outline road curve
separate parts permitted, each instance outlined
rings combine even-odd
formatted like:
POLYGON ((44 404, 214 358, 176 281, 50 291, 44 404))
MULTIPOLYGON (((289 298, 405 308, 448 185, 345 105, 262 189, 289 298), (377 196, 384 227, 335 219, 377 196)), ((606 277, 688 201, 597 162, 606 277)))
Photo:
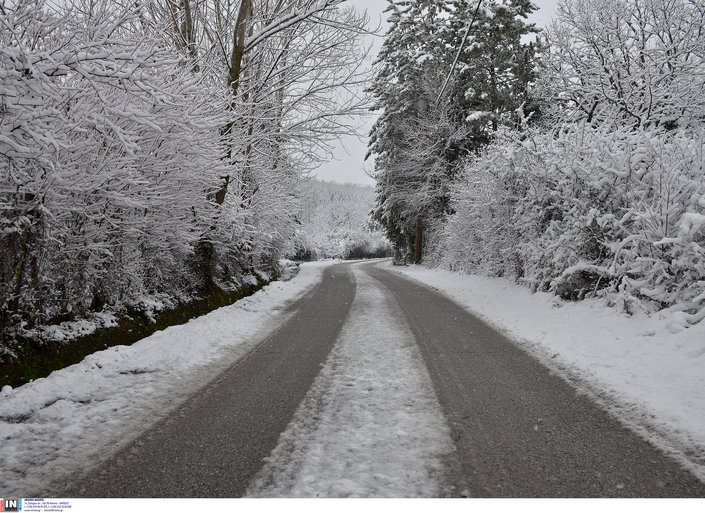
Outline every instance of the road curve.
POLYGON ((705 485, 672 459, 626 428, 565 382, 498 332, 453 302, 429 288, 375 265, 364 265, 366 272, 386 286, 396 299, 405 315, 423 355, 456 447, 455 487, 458 493, 478 497, 705 497, 705 485))
POLYGON ((65 488, 57 487, 56 496, 77 497, 237 497, 243 494, 252 476, 259 470, 294 414, 331 350, 346 318, 355 293, 355 283, 347 266, 337 265, 327 268, 318 287, 294 305, 295 312, 290 319, 243 358, 167 417, 84 479, 65 488))

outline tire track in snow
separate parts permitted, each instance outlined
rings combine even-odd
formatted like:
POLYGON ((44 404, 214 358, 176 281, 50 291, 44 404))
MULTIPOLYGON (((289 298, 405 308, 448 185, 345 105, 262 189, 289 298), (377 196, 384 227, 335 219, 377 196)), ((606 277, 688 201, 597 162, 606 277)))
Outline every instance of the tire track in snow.
POLYGON ((270 497, 430 497, 450 494, 445 487, 446 460, 455 450, 429 376, 413 337, 397 304, 378 282, 355 267, 357 291, 348 319, 331 354, 290 424, 280 437, 278 444, 248 489, 248 495, 270 497))

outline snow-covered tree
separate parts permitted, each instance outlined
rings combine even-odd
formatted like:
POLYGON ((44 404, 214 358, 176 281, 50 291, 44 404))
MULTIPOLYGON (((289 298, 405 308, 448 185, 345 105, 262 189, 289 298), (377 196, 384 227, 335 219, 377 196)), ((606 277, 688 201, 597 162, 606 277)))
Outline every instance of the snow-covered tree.
MULTIPOLYGON (((192 2, 190 17, 194 25, 192 39, 198 51, 185 53, 197 61, 194 67, 208 73, 215 82, 222 81, 232 91, 232 120, 222 129, 229 137, 226 159, 235 166, 235 172, 223 175, 220 189, 215 195, 216 202, 222 206, 223 216, 215 226, 212 234, 229 232, 232 228, 226 219, 238 219, 247 226, 246 234, 239 242, 237 252, 250 267, 276 261, 294 222, 296 182, 329 155, 331 143, 356 129, 355 117, 363 113, 367 100, 358 93, 359 85, 368 78, 361 68, 360 55, 366 52, 359 38, 365 31, 366 15, 346 6, 342 0, 243 0, 239 2, 192 2)), ((205 281, 211 281, 223 273, 218 267, 218 247, 206 237, 199 246, 203 261, 201 267, 209 271, 205 281)), ((190 31, 179 28, 187 24, 187 9, 181 8, 181 16, 174 17, 170 6, 161 6, 162 21, 173 25, 178 39, 190 31)), ((231 248, 219 248, 231 252, 231 248)))
POLYGON ((523 109, 517 112, 520 130, 507 130, 482 153, 470 159, 454 189, 452 207, 456 212, 443 228, 434 260, 455 269, 512 277, 536 290, 551 291, 569 300, 602 295, 628 312, 636 308, 669 312, 676 326, 687 326, 705 319, 705 273, 704 130, 701 95, 695 93, 703 88, 702 57, 702 3, 679 0, 625 0, 618 2, 561 2, 559 18, 548 33, 537 89, 544 98, 542 122, 529 127, 523 109))
POLYGON ((370 215, 374 202, 374 189, 370 186, 343 184, 313 180, 302 184, 304 201, 300 212, 297 218, 298 224, 295 237, 291 239, 289 257, 297 259, 339 258, 343 259, 379 257, 388 256, 391 251, 391 246, 377 225, 371 220, 370 215))
POLYGON ((546 38, 546 53, 543 57, 542 92, 547 104, 554 107, 562 118, 601 123, 613 122, 615 126, 628 125, 638 127, 661 126, 669 129, 705 120, 705 99, 702 94, 705 81, 705 6, 701 1, 672 0, 564 0, 559 3, 558 15, 546 38))
POLYGON ((449 214, 449 188, 466 156, 479 150, 492 139, 494 133, 501 125, 516 123, 512 113, 528 100, 528 85, 533 78, 534 44, 523 42, 523 37, 536 31, 525 19, 535 8, 529 1, 414 0, 402 2, 389 1, 389 30, 378 58, 376 76, 371 89, 381 114, 372 131, 369 151, 376 155, 376 177, 378 181, 378 197, 375 215, 402 254, 414 247, 416 261, 421 257, 421 241, 424 227, 432 229, 449 214))

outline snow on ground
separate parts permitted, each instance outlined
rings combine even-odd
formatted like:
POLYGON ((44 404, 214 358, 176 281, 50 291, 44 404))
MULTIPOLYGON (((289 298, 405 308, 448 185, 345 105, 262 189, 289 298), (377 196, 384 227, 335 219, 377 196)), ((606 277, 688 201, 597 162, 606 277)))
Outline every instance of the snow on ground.
POLYGON ((314 384, 249 490, 247 495, 270 497, 435 497, 443 494, 444 460, 453 450, 453 445, 427 371, 399 307, 375 280, 355 268, 358 286, 348 319, 334 348, 314 384))
POLYGON ((562 301, 553 295, 545 293, 532 294, 528 289, 502 278, 491 278, 412 266, 392 269, 439 290, 508 335, 558 373, 585 391, 638 432, 677 457, 702 478, 705 478, 705 321, 674 334, 671 320, 666 315, 638 313, 630 318, 596 299, 573 303, 562 301))
POLYGON ((93 467, 118 450, 187 398, 190 394, 244 354, 271 329, 281 323, 287 315, 286 307, 317 284, 325 267, 333 261, 303 265, 298 275, 289 282, 273 282, 252 296, 181 325, 158 332, 130 346, 118 346, 90 355, 81 362, 15 389, 4 387, 0 394, 0 487, 5 496, 44 496, 51 490, 50 481, 76 476, 84 469, 93 467))

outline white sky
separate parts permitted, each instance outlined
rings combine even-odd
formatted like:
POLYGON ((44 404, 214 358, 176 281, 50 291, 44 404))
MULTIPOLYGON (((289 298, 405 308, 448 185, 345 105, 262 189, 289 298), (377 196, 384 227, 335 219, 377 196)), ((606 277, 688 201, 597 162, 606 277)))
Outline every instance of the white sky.
MULTIPOLYGON (((364 126, 361 137, 344 137, 334 150, 335 159, 323 164, 315 173, 321 179, 329 181, 354 183, 371 185, 376 182, 366 174, 365 169, 370 170, 374 167, 372 159, 364 162, 367 149, 367 138, 376 116, 373 112, 367 119, 363 120, 364 126)), ((382 35, 386 30, 386 20, 382 19, 382 14, 387 5, 387 0, 350 0, 350 3, 361 9, 366 9, 370 16, 370 29, 377 27, 381 20, 383 24, 382 35)), ((546 26, 555 14, 558 0, 532 0, 540 9, 529 18, 540 27, 546 26)), ((368 36, 367 42, 374 45, 370 61, 370 67, 382 42, 382 37, 368 36)))

